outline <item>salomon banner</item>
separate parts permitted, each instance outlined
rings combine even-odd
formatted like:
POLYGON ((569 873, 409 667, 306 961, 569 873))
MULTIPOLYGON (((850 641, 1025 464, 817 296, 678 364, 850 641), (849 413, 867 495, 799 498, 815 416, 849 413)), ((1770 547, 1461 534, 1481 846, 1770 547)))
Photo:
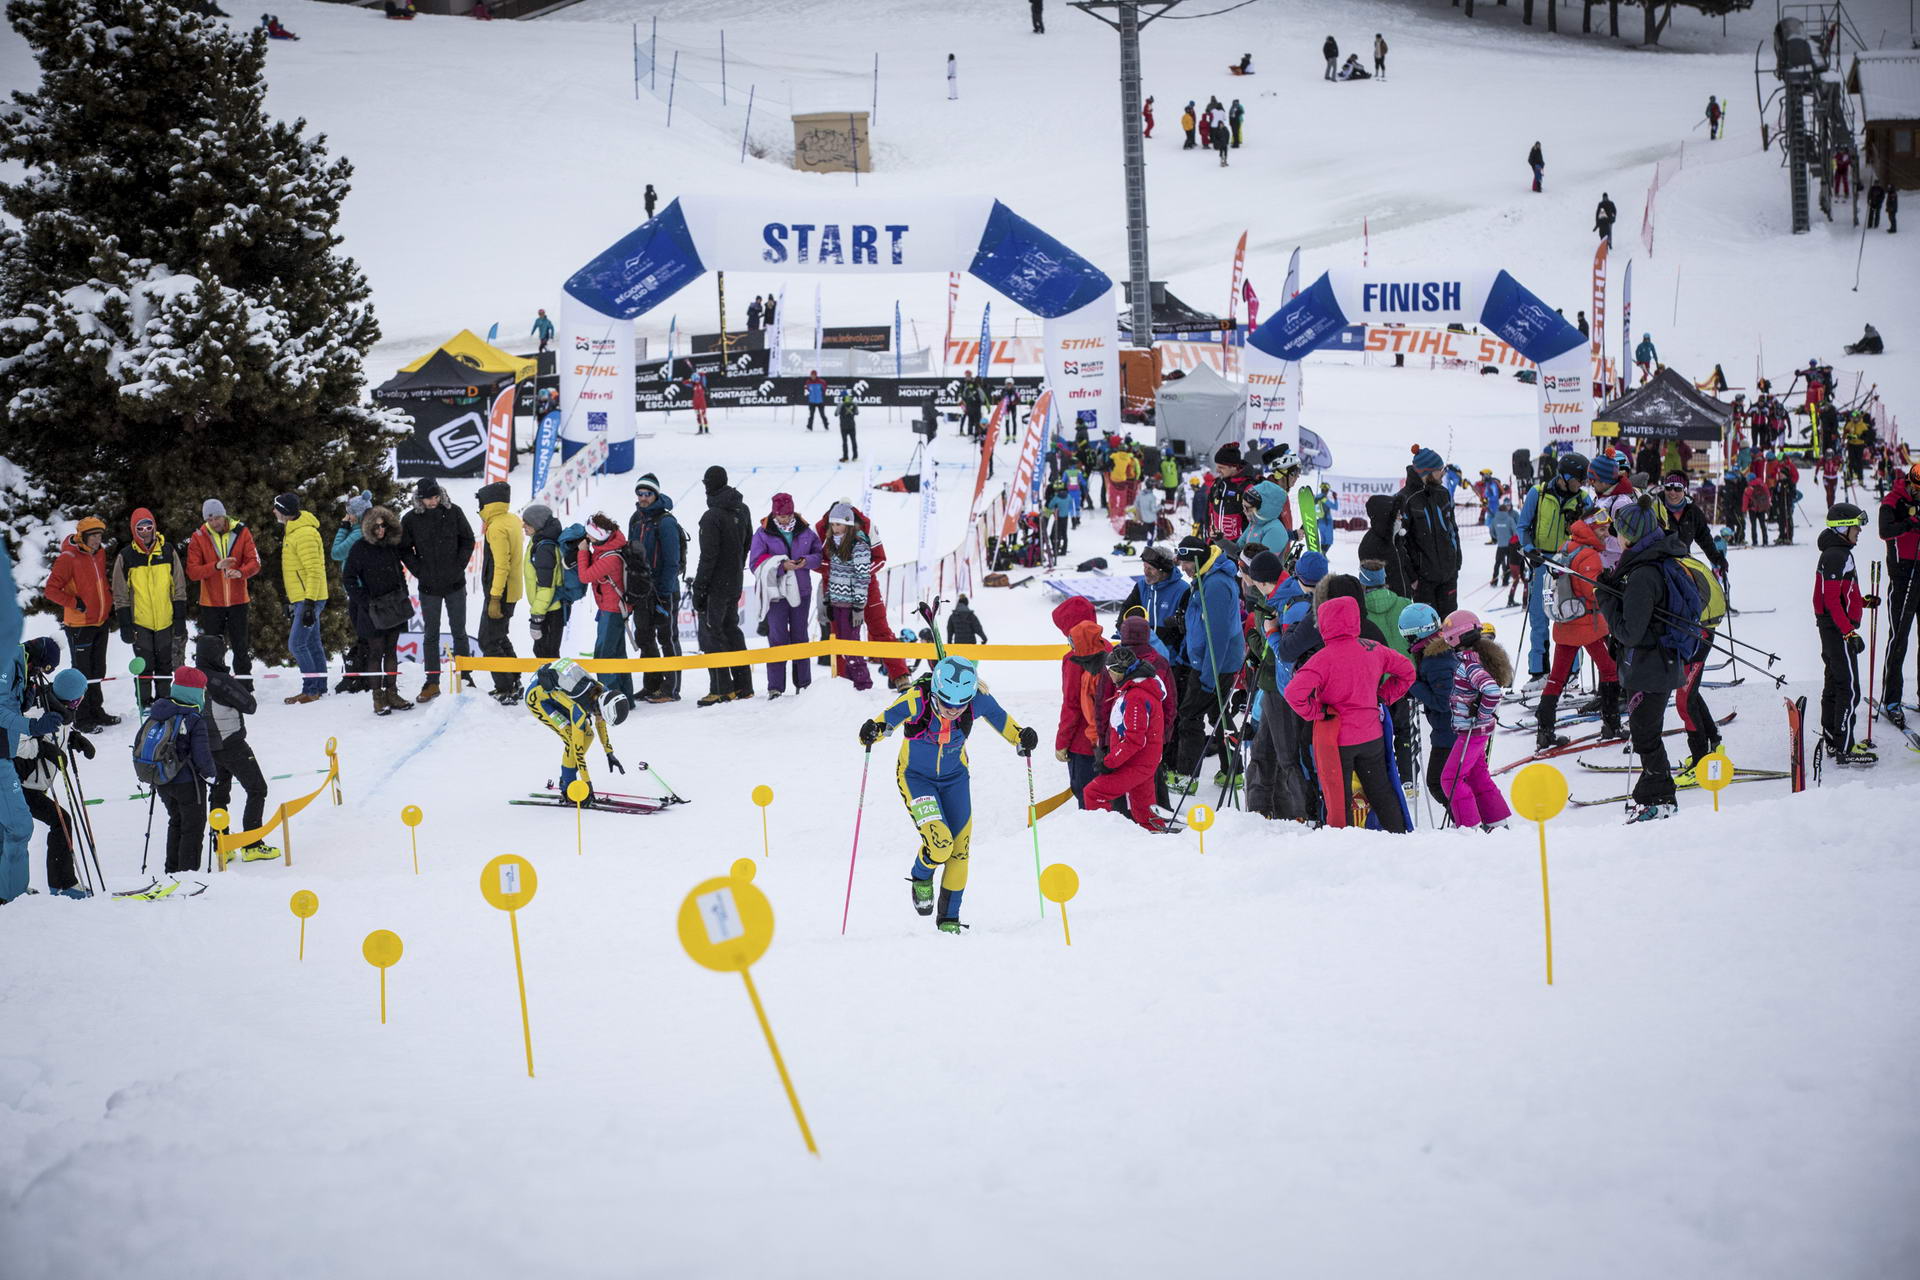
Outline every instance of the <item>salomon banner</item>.
POLYGON ((400 478, 423 476, 459 478, 483 475, 489 439, 489 397, 484 393, 471 397, 416 399, 391 405, 412 419, 413 435, 395 448, 396 474, 400 478))
MULTIPOLYGON (((960 403, 960 378, 909 378, 859 377, 848 380, 828 378, 829 401, 837 403, 842 387, 851 389, 859 407, 902 407, 916 409, 929 402, 952 405, 960 403)), ((708 376, 706 386, 710 408, 782 407, 805 404, 805 376, 708 376)), ((665 412, 688 407, 692 398, 684 380, 668 381, 642 381, 636 385, 636 408, 639 413, 665 412)), ((1014 377, 1014 383, 1022 404, 1031 403, 1038 395, 1043 380, 1037 377, 1014 377)))
POLYGON ((570 294, 563 296, 558 341, 558 360, 560 376, 561 455, 564 459, 597 438, 608 445, 606 471, 617 474, 632 470, 635 423, 628 392, 634 381, 633 326, 631 318, 602 313, 570 294))
POLYGON ((1327 273, 1279 308, 1250 338, 1248 356, 1250 432, 1253 425, 1252 381, 1258 362, 1255 351, 1279 362, 1292 362, 1334 341, 1347 325, 1417 324, 1421 325, 1478 324, 1541 368, 1537 382, 1540 453, 1567 451, 1587 436, 1592 404, 1587 384, 1588 342, 1577 329, 1503 270, 1389 280, 1375 274, 1343 269, 1327 273))

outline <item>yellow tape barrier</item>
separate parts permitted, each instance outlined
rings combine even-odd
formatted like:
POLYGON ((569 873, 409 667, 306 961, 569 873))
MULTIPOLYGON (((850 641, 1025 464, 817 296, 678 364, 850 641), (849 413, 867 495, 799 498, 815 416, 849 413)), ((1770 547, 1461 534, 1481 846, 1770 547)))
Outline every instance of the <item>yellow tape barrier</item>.
MULTIPOLYGON (((768 664, 826 656, 853 656, 873 658, 923 659, 931 662, 937 656, 935 648, 929 644, 832 639, 791 645, 672 657, 612 659, 580 658, 576 662, 588 672, 622 673, 676 671, 768 664)), ((1069 652, 1065 644, 1027 645, 988 645, 948 645, 949 654, 983 660, 1057 662, 1069 652)), ((547 660, 537 658, 454 657, 455 670, 472 671, 528 672, 538 670, 547 660)))
POLYGON ((342 803, 339 785, 339 765, 337 757, 337 739, 329 737, 324 748, 328 761, 327 776, 313 793, 280 804, 268 823, 260 828, 218 836, 216 849, 220 870, 225 871, 231 852, 261 839, 278 828, 283 832, 283 857, 285 866, 291 866, 292 854, 289 818, 298 813, 331 787, 333 802, 336 806, 342 803))

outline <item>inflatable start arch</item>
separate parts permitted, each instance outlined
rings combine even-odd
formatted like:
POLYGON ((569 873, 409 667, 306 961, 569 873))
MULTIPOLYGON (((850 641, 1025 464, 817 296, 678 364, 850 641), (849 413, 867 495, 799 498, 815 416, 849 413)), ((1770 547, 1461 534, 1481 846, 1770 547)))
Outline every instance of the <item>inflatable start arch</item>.
POLYGON ((558 336, 563 452, 571 453, 600 435, 608 442, 608 472, 625 472, 633 467, 635 376, 631 322, 710 270, 855 277, 912 272, 966 271, 1043 320, 1047 375, 1067 422, 1084 420, 1100 430, 1119 428, 1117 314, 1112 280, 1092 264, 996 200, 848 200, 682 197, 580 268, 565 284, 558 336))

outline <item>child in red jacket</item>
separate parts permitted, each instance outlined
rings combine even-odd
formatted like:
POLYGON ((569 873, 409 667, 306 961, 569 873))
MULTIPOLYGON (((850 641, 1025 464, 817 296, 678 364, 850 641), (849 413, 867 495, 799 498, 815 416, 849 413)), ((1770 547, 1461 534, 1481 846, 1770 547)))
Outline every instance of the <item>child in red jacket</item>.
POLYGON ((1106 654, 1106 674, 1119 689, 1108 716, 1108 747, 1104 762, 1107 770, 1084 787, 1084 804, 1090 810, 1111 810, 1117 797, 1125 796, 1132 821, 1149 831, 1159 833, 1167 828, 1154 813, 1155 785, 1163 750, 1166 723, 1162 703, 1163 694, 1155 668, 1128 646, 1119 645, 1106 654))

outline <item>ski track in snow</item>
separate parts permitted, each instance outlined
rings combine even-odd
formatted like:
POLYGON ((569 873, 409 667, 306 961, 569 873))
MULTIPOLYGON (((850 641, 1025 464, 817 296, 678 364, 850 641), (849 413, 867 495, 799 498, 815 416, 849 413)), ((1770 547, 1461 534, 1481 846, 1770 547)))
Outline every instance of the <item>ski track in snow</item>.
MULTIPOLYGON (((847 937, 838 928, 862 759, 853 730, 884 698, 827 681, 773 702, 743 706, 675 707, 642 707, 614 736, 625 760, 656 762, 691 804, 648 817, 586 813, 577 857, 572 817, 504 804, 557 775, 558 741, 523 712, 472 695, 376 720, 363 696, 290 709, 272 681, 249 731, 268 774, 310 769, 339 737, 345 805, 319 801, 295 819, 295 865, 240 865, 187 903, 25 900, 0 913, 0 1275, 15 1277, 453 1275, 970 1275, 1901 1276, 1920 1268, 1916 867, 1901 823, 1919 763, 1882 732, 1883 763, 1796 798, 1779 782, 1683 796, 1678 819, 1629 832, 1610 807, 1567 813, 1550 824, 1556 985, 1544 985, 1536 834, 1301 832, 1226 813, 1208 837, 1146 838, 1120 817, 1063 810, 1040 824, 1040 857, 1079 868, 1071 950, 1036 906, 1025 765, 990 733, 976 737, 968 938, 937 938, 906 901, 914 832, 896 796, 892 739, 873 753, 847 937), (779 923, 755 977, 823 1156, 806 1156, 743 993, 680 952, 673 917, 686 890, 749 855, 779 923), (540 894, 519 916, 538 1078, 525 1079, 508 929, 476 891, 480 867, 503 851, 535 862, 540 894), (384 1029, 359 940, 376 927, 402 935, 384 1029), (300 964, 288 894, 319 893, 300 964), (398 810, 424 806, 418 878, 398 810), (772 785, 770 858, 748 790, 772 785)), ((1660 55, 1519 30, 1510 8, 1305 3, 1152 27, 1143 43, 1160 122, 1148 151, 1156 274, 1197 307, 1216 306, 1240 228, 1269 312, 1295 243, 1306 275, 1358 262, 1365 215, 1374 271, 1411 272, 1434 260, 1505 267, 1570 313, 1588 305, 1592 204, 1604 186, 1622 209, 1615 257, 1636 257, 1635 321, 1681 369, 1747 382, 1756 337, 1775 375, 1817 353, 1911 408, 1920 377, 1900 346, 1920 330, 1913 238, 1871 236, 1858 295, 1850 223, 1789 238, 1778 153, 1760 154, 1745 94, 1762 13, 1718 24, 1681 9, 1660 55), (1181 102, 1249 92, 1249 142, 1225 173, 1177 149, 1181 102), (1736 109, 1726 141, 1695 142, 1660 200, 1656 256, 1635 247, 1646 178, 1716 90, 1736 109), (1387 83, 1323 86, 1317 44, 1328 29, 1357 51, 1377 29, 1395 46, 1387 83), (1530 197, 1521 156, 1536 135, 1549 149, 1548 193, 1530 197), (1838 358, 1868 318, 1891 344, 1881 361, 1838 358), (1242 84, 1219 69, 1246 47, 1263 74, 1242 84)), ((304 40, 270 49, 271 111, 308 117, 357 167, 341 230, 370 275, 388 340, 369 365, 373 378, 462 326, 515 332, 568 273, 638 220, 638 192, 817 193, 826 181, 735 161, 738 140, 631 90, 627 24, 651 8, 594 0, 541 23, 384 22, 368 11, 289 0, 280 15, 304 40)), ((1018 4, 899 2, 857 23, 818 0, 666 2, 661 35, 695 51, 728 26, 730 77, 838 70, 863 102, 873 47, 882 51, 876 192, 986 189, 1111 268, 1123 263, 1110 34, 1056 3, 1041 42, 1018 4), (936 66, 956 50, 964 102, 950 110, 936 66)), ((1307 368, 1305 414, 1347 474, 1397 475, 1415 439, 1476 470, 1533 443, 1533 392, 1507 379, 1326 361, 1307 368)), ((789 413, 715 413, 715 436, 695 439, 684 415, 643 421, 640 454, 692 526, 705 465, 726 462, 757 519, 784 489, 810 520, 865 476, 789 413)), ((1733 554, 1734 600, 1780 610, 1735 621, 1818 710, 1820 660, 1805 609, 1813 529, 1794 548, 1733 554)), ((1737 765, 1778 766, 1786 757, 1781 695, 1755 675, 1709 696, 1737 765)), ((872 320, 899 299, 924 336, 944 327, 943 279, 834 284, 826 323, 872 320)), ((1047 741, 1060 696, 1052 664, 987 664, 987 684, 1047 741)), ((994 642, 1056 641, 1039 585, 974 598, 994 642)), ((113 887, 138 881, 144 807, 115 798, 92 811, 113 887)), ((941 547, 959 535, 970 451, 945 434, 941 547)), ((897 476, 912 452, 905 423, 867 414, 862 455, 897 476)), ((895 563, 915 554, 911 503, 883 494, 874 509, 895 563)), ((126 730, 103 734, 88 790, 123 797, 126 730)), ((709 327, 712 293, 692 288, 641 329, 709 327)), ((563 519, 631 510, 630 478, 611 477, 563 519)), ((1462 603, 1484 602, 1492 550, 1468 533, 1462 603)), ((22 44, 0 33, 0 79, 30 83, 22 44)), ((1089 520, 1067 561, 1108 554, 1116 538, 1089 520)), ((1616 780, 1568 767, 1575 795, 1608 795, 1616 780)), ((1065 785, 1044 746, 1033 767, 1041 797, 1065 785)), ((741 301, 783 280, 743 273, 728 283, 741 301)), ((809 324, 805 278, 791 278, 788 315, 809 324)), ((1358 535, 1341 533, 1332 562, 1351 572, 1358 535)), ((562 651, 591 646, 583 608, 562 651)), ((957 331, 987 298, 966 284, 957 331)), ((318 781, 273 783, 275 803, 318 781)), ((693 52, 682 74, 718 81, 693 52)), ((473 482, 447 486, 471 515, 473 482)))

